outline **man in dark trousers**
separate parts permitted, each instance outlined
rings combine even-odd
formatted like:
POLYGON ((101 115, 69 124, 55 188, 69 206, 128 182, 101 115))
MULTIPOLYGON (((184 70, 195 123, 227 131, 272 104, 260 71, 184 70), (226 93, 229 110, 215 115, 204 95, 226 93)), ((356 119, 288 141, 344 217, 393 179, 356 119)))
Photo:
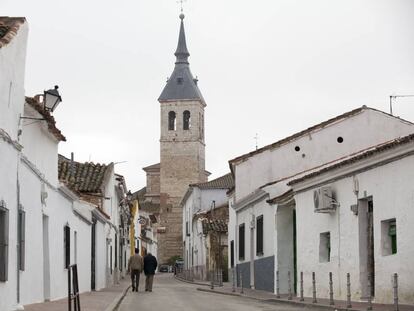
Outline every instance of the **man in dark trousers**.
POLYGON ((146 277, 145 288, 146 291, 152 292, 152 288, 153 282, 154 277, 157 266, 157 261, 155 257, 150 253, 148 253, 144 258, 144 273, 146 277))
POLYGON ((139 249, 135 247, 135 254, 131 256, 128 262, 128 271, 131 275, 132 287, 132 291, 134 291, 138 292, 140 275, 142 273, 144 262, 143 264, 143 259, 139 254, 139 249))

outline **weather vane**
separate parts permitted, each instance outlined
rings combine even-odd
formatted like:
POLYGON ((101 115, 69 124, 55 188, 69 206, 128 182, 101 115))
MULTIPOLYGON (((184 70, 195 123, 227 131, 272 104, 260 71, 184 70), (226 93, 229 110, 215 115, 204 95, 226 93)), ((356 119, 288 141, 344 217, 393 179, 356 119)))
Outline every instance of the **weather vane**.
POLYGON ((183 13, 183 3, 187 1, 185 0, 178 0, 177 3, 179 3, 181 8, 181 13, 183 13))

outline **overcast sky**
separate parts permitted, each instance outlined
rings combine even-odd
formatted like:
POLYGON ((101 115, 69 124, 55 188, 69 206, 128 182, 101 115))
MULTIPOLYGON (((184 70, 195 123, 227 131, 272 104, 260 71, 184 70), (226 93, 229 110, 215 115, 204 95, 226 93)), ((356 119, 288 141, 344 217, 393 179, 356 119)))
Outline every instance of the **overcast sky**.
MULTIPOLYGON (((255 149, 255 136, 258 132, 260 147, 342 113, 364 105, 389 112, 389 94, 414 94, 414 0, 188 0, 184 5, 185 23, 191 70, 199 79, 199 86, 206 101, 206 168, 216 177, 228 172, 228 160, 255 149)), ((73 150, 76 161, 123 162, 116 165, 117 172, 124 175, 130 188, 135 191, 145 185, 145 175, 141 168, 159 162, 160 108, 157 99, 174 67, 174 52, 177 44, 179 25, 179 4, 174 0, 0 0, 0 15, 26 16, 30 28, 26 72, 26 94, 32 96, 58 83, 63 101, 54 114, 59 127, 68 140, 60 145, 60 152, 68 157, 73 150)), ((414 98, 397 99, 394 108, 395 114, 414 121, 414 98)))

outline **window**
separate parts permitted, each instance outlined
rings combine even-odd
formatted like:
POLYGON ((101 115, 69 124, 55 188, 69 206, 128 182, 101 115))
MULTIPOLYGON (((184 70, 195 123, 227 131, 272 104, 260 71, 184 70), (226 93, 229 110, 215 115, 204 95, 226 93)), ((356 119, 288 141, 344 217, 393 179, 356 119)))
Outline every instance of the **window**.
POLYGON ((187 109, 185 112, 184 110, 183 117, 183 129, 185 130, 189 130, 191 127, 191 115, 189 111, 187 109))
POLYGON ((65 268, 68 268, 70 265, 70 228, 67 224, 65 227, 64 225, 64 254, 65 264, 65 268))
POLYGON ((8 235, 9 227, 9 212, 4 201, 0 201, 0 282, 6 282, 8 279, 8 247, 9 239, 8 235))
POLYGON ((384 220, 386 221, 381 221, 381 226, 382 254, 383 256, 392 255, 397 253, 397 234, 396 219, 394 218, 395 219, 384 220))
POLYGON ((176 129, 176 113, 174 111, 170 111, 168 115, 168 129, 171 130, 175 131, 176 129))
POLYGON ((239 224, 239 260, 244 260, 245 254, 245 224, 241 224, 240 226, 239 224))
POLYGON ((19 269, 22 271, 26 270, 25 269, 25 212, 21 207, 19 210, 18 227, 18 231, 19 237, 18 235, 19 243, 19 269))
POLYGON ((263 255, 263 215, 256 217, 256 255, 259 256, 263 255))
POLYGON ((330 262, 331 242, 330 236, 330 232, 320 233, 319 255, 319 262, 330 262))
POLYGON ((234 240, 231 241, 231 246, 229 247, 231 247, 230 251, 231 261, 231 267, 234 267, 234 240))

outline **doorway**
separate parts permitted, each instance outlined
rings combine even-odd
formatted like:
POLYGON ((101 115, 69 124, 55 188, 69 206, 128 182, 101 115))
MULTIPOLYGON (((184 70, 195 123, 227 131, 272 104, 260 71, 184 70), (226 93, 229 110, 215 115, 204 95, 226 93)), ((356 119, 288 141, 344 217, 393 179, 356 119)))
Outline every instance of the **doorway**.
POLYGON ((296 217, 295 204, 289 204, 287 205, 279 205, 277 208, 276 218, 277 238, 277 269, 279 272, 279 283, 280 293, 287 294, 289 287, 289 282, 288 273, 290 273, 290 281, 292 293, 296 293, 297 278, 296 273, 297 275, 296 236, 296 217))
POLYGON ((50 262, 49 239, 49 217, 45 215, 43 215, 42 223, 43 235, 43 286, 44 300, 49 302, 50 298, 50 262))
POLYGON ((369 295, 375 298, 375 271, 374 238, 373 202, 372 198, 359 200, 358 214, 359 226, 359 246, 360 268, 360 275, 361 291, 362 295, 361 299, 367 299, 369 295))

